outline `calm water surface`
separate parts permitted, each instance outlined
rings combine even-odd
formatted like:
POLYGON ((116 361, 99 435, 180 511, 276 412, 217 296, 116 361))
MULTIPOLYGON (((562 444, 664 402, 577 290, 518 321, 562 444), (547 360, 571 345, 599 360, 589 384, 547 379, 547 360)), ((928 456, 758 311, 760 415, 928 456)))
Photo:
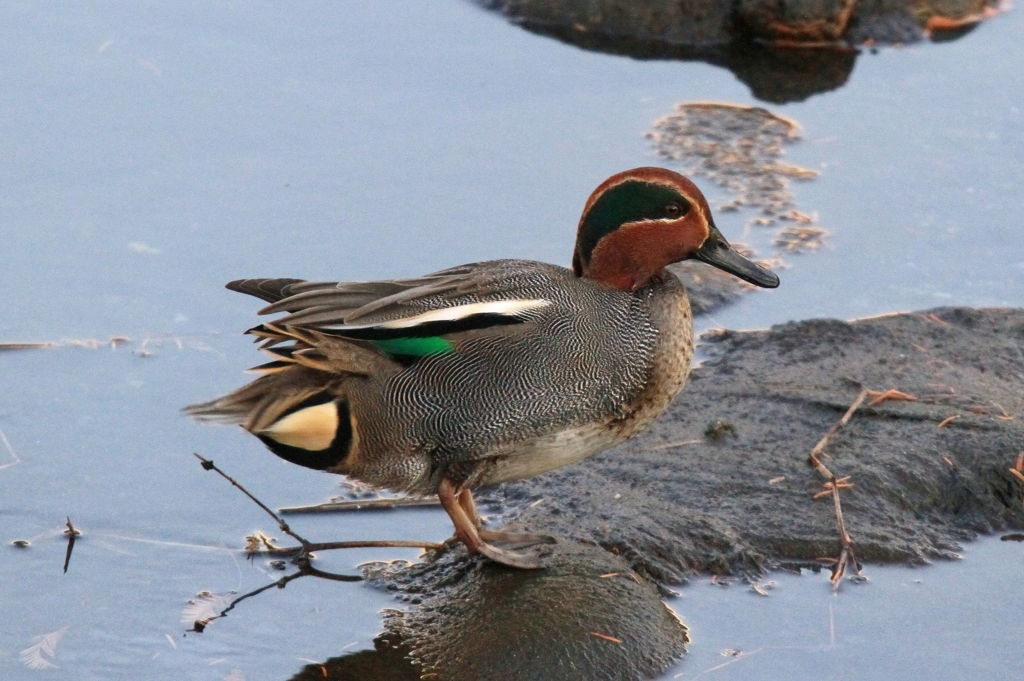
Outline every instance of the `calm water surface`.
MULTIPOLYGON (((180 406, 230 390, 259 358, 239 332, 252 325, 257 302, 223 290, 223 282, 244 276, 363 279, 416 275, 464 262, 505 256, 568 263, 580 208, 594 185, 618 170, 658 162, 642 134, 680 100, 758 104, 728 71, 699 63, 647 62, 591 53, 528 33, 468 2, 373 2, 278 4, 262 3, 4 3, 0 9, 0 235, 3 253, 0 341, 63 341, 56 349, 0 353, 0 679, 37 678, 19 654, 37 637, 67 628, 51 657, 49 678, 285 679, 306 663, 368 647, 392 598, 362 585, 302 580, 247 601, 203 634, 182 638, 185 601, 203 589, 222 594, 255 588, 280 576, 262 561, 247 562, 237 549, 255 528, 277 536, 273 523, 228 484, 198 467, 193 450, 212 458, 273 507, 316 502, 337 494, 336 479, 283 463, 238 429, 200 427, 177 414, 180 406), (62 574, 65 515, 83 530, 68 573, 62 574), (117 349, 77 347, 71 341, 128 337, 117 349)), ((1020 13, 1010 12, 953 43, 893 48, 862 55, 846 87, 772 110, 802 123, 805 140, 790 149, 788 161, 822 170, 819 180, 795 186, 796 202, 833 233, 818 253, 786 257, 782 288, 750 296, 702 323, 742 329, 809 317, 851 317, 944 305, 1024 305, 1024 252, 1020 237, 1024 174, 1024 65, 1020 13)), ((869 567, 870 583, 831 595, 823 576, 777 576, 770 598, 696 582, 670 603, 692 630, 691 654, 666 678, 1014 678, 1019 669, 1022 545, 991 540, 965 548, 965 561, 915 570, 869 567), (721 657, 727 647, 747 656, 721 657)), ((452 531, 441 511, 298 518, 294 525, 312 540, 380 537, 440 540, 452 531)), ((352 574, 363 560, 416 557, 416 550, 368 550, 324 557, 325 566, 352 574)), ((749 213, 719 215, 722 231, 768 248, 766 235, 743 234, 749 213)), ((708 186, 712 205, 730 197, 708 186)))

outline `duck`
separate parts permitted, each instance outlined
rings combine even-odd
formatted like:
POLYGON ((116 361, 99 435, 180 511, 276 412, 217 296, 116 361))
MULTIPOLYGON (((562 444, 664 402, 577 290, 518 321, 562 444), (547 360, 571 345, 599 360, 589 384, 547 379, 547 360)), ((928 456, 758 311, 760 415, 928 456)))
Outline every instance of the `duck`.
POLYGON ((184 408, 187 414, 201 421, 241 425, 280 458, 304 467, 344 475, 378 488, 420 497, 435 495, 455 526, 453 541, 500 564, 528 570, 543 566, 534 546, 555 541, 546 535, 503 532, 484 527, 472 490, 534 476, 580 461, 637 434, 659 416, 686 384, 694 349, 692 315, 685 287, 666 266, 688 259, 701 261, 759 287, 774 288, 780 283, 776 274, 738 253, 716 227, 706 198, 691 180, 667 168, 641 167, 612 175, 595 189, 583 206, 570 268, 517 258, 465 264, 417 278, 366 282, 326 282, 295 279, 240 279, 225 287, 269 302, 258 315, 284 315, 247 330, 272 360, 251 370, 260 376, 229 395, 184 408))

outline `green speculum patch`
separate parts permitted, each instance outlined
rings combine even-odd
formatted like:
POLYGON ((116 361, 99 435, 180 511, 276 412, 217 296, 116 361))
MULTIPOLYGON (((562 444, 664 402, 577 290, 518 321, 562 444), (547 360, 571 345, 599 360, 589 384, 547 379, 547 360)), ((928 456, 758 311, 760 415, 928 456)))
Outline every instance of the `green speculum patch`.
POLYGON ((423 357, 432 355, 449 353, 455 351, 453 344, 439 336, 418 338, 411 337, 372 341, 373 345, 386 354, 392 357, 423 357))
POLYGON ((594 204, 585 217, 579 238, 580 251, 583 258, 588 261, 594 248, 600 240, 624 224, 647 219, 665 219, 664 208, 671 203, 678 203, 685 208, 690 203, 674 187, 658 184, 654 184, 637 180, 629 180, 606 190, 594 204))

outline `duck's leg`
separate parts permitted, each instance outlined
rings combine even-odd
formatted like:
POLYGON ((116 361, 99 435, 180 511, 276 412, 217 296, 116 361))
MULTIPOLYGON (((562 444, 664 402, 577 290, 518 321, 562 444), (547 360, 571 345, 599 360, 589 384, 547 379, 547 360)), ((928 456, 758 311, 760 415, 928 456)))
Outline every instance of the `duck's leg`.
POLYGON ((513 567, 525 569, 536 569, 541 567, 540 561, 536 556, 503 550, 486 543, 482 538, 474 522, 461 504, 454 484, 444 478, 438 487, 437 493, 440 503, 450 517, 455 527, 455 537, 465 545, 471 554, 482 554, 494 561, 513 567))
POLYGON ((555 538, 548 535, 527 533, 514 533, 489 530, 483 527, 481 516, 477 510, 471 491, 467 488, 460 492, 458 498, 459 503, 476 528, 479 536, 485 541, 512 544, 517 548, 526 548, 540 544, 552 544, 556 542, 555 538))

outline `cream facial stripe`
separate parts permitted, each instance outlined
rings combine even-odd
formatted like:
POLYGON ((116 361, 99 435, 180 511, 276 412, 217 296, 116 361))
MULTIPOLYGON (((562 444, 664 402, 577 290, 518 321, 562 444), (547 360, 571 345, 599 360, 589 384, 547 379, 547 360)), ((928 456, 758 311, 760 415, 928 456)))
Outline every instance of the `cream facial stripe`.
POLYGON ((335 330, 339 331, 376 328, 383 329, 406 329, 433 322, 454 321, 477 315, 496 315, 508 317, 518 317, 524 313, 546 307, 551 304, 549 300, 538 299, 534 300, 507 300, 468 304, 435 310, 410 317, 393 320, 379 324, 359 325, 345 325, 325 326, 323 330, 335 330))

